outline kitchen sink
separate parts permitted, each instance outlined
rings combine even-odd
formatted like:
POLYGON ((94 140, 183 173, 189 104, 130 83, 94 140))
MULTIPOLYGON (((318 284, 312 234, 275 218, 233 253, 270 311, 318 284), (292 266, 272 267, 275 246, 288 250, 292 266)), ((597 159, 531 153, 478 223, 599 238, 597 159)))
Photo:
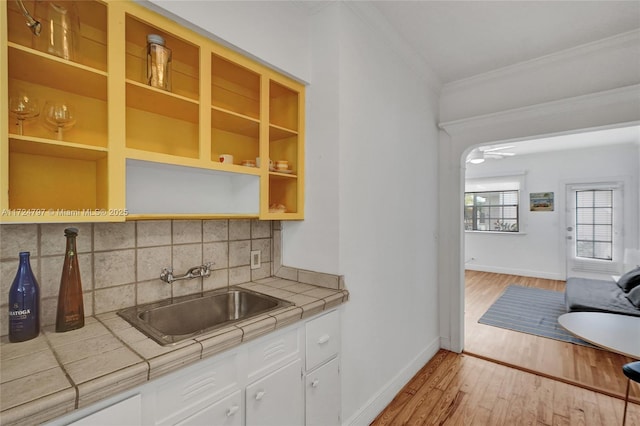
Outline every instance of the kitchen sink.
POLYGON ((170 345, 216 329, 220 328, 284 307, 293 305, 293 303, 280 299, 238 287, 222 291, 216 291, 196 296, 187 296, 170 300, 137 306, 121 310, 118 314, 136 328, 162 345, 170 345))

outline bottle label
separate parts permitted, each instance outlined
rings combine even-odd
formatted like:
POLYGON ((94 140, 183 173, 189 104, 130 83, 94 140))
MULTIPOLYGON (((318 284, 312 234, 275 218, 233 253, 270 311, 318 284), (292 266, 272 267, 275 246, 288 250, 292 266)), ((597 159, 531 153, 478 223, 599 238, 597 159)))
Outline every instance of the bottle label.
POLYGON ((31 313, 31 309, 24 309, 20 310, 10 310, 9 312, 9 316, 12 317, 16 317, 16 319, 26 319, 28 315, 32 314, 31 313))
POLYGON ((80 315, 77 313, 70 313, 72 314, 65 315, 65 321, 68 323, 74 322, 79 320, 80 319, 80 315))

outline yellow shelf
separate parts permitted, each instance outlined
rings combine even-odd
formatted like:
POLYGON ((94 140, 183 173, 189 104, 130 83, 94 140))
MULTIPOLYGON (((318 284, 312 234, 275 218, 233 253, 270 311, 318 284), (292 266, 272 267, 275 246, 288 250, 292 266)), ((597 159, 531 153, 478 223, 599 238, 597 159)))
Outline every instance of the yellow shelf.
POLYGON ((54 56, 15 44, 9 42, 9 78, 26 81, 39 85, 50 87, 62 91, 106 101, 107 85, 107 74, 102 71, 79 64, 61 59, 54 56))
POLYGON ((176 94, 168 92, 130 80, 126 80, 127 86, 127 106, 133 108, 171 118, 192 123, 198 123, 199 103, 192 99, 176 94))
MULTIPOLYGON (((79 49, 72 62, 38 50, 16 3, 11 0, 0 4, 0 27, 7 29, 0 33, 0 86, 8 89, 7 97, 23 92, 38 100, 41 107, 47 100, 63 101, 76 108, 76 124, 64 132, 60 141, 53 131, 42 125, 42 117, 23 121, 23 134, 18 134, 17 119, 8 112, 7 101, 0 108, 0 144, 0 211, 22 212, 31 210, 32 216, 16 214, 0 217, 0 222, 90 222, 176 218, 249 218, 295 220, 303 218, 304 180, 304 86, 253 60, 212 41, 132 1, 88 0, 77 3, 81 21, 79 49), (146 204, 140 204, 135 214, 124 215, 127 201, 129 161, 147 161, 152 171, 173 166, 188 168, 194 173, 185 186, 215 188, 216 200, 228 200, 214 206, 203 204, 200 212, 186 209, 164 214, 162 204, 147 214, 146 204), (171 71, 171 90, 161 90, 146 84, 146 40, 148 34, 159 34, 172 52, 171 71), (293 173, 269 171, 267 160, 288 160, 293 173), (244 167, 240 162, 265 157, 260 167, 244 167), (221 154, 233 154, 235 164, 223 164, 218 161, 221 154), (284 204, 286 212, 269 213, 269 204, 284 204), (200 181, 199 172, 208 177, 200 181)), ((143 179, 130 203, 134 205, 133 199, 145 200, 147 181, 143 179)), ((45 5, 52 0, 24 0, 28 8, 45 5)))
POLYGON ((274 81, 270 81, 269 90, 269 121, 271 125, 280 129, 289 129, 293 131, 298 131, 299 115, 300 109, 298 92, 279 83, 274 81))
POLYGON ((173 34, 174 29, 179 29, 175 23, 168 29, 163 29, 126 12, 125 25, 126 57, 126 76, 128 80, 136 81, 142 84, 146 83, 146 47, 148 34, 157 34, 164 38, 166 47, 170 49, 172 54, 171 71, 171 93, 197 101, 199 97, 199 47, 179 36, 173 34))
MULTIPOLYGON (((77 42, 74 64, 106 72, 107 68, 107 5, 101 1, 75 1, 77 11, 82 20, 77 42)), ((15 1, 5 1, 8 17, 7 29, 9 44, 14 46, 19 45, 29 49, 36 48, 36 39, 25 24, 25 19, 15 1)), ((35 16, 39 17, 43 15, 47 0, 25 0, 24 4, 35 16)), ((72 2, 65 0, 55 0, 57 4, 68 7, 72 2)))
POLYGON ((260 74, 232 62, 213 53, 211 63, 212 74, 211 97, 213 107, 223 110, 234 112, 244 116, 248 116, 257 120, 260 118, 260 74))
POLYGON ((23 153, 23 154, 40 155, 51 157, 66 158, 93 161, 106 158, 108 151, 106 148, 89 146, 73 143, 58 141, 53 141, 39 138, 27 137, 19 135, 9 134, 9 151, 23 153))
POLYGON ((212 127, 224 131, 253 138, 259 138, 259 120, 240 114, 213 107, 211 117, 212 123, 212 127))
POLYGON ((8 209, 60 209, 64 210, 107 209, 107 172, 108 154, 103 151, 39 143, 34 141, 12 140, 10 144, 9 159, 9 200, 8 209))

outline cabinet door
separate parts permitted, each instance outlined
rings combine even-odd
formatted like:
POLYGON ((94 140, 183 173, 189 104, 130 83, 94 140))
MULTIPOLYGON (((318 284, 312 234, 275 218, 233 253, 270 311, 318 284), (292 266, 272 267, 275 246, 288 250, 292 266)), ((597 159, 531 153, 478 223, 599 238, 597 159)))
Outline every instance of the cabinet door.
POLYGON ((176 426, 196 426, 205 425, 228 426, 240 426, 242 423, 241 400, 241 393, 239 390, 231 395, 205 408, 191 416, 176 424, 176 426))
POLYGON ((142 424, 141 405, 141 396, 138 394, 129 398, 105 408, 83 418, 69 424, 75 426, 121 425, 138 425, 142 424))
POLYGON ((267 426, 299 425, 303 423, 302 374, 301 360, 298 359, 250 385, 246 389, 246 426, 254 425, 267 426))
POLYGON ((309 426, 315 425, 322 426, 340 425, 340 390, 339 367, 338 357, 323 365, 312 372, 307 374, 305 382, 305 424, 309 426))

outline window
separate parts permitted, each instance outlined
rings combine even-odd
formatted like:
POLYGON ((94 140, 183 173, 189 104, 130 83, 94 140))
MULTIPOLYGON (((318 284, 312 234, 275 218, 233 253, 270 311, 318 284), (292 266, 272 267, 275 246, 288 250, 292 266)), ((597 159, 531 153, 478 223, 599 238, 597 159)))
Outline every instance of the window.
POLYGON ((580 190, 575 192, 576 202, 575 216, 576 238, 576 257, 607 260, 612 260, 613 250, 613 200, 614 190, 580 190))
POLYGON ((505 190, 503 191, 465 192, 465 212, 464 216, 465 230, 472 231, 505 232, 519 232, 519 190, 505 190))

